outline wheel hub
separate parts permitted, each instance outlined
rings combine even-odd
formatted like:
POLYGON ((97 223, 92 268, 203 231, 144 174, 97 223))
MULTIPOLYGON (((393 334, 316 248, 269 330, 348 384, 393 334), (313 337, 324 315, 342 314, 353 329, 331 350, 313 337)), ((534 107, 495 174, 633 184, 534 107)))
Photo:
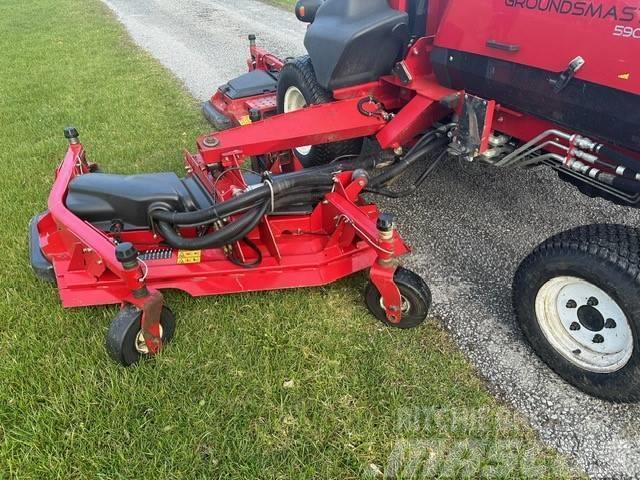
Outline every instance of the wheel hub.
POLYGON ((593 332, 599 332, 604 329, 605 325, 605 319, 598 309, 592 306, 588 305, 583 305, 578 309, 577 314, 578 319, 580 324, 585 328, 593 332))
MULTIPOLYGON (((287 113, 299 110, 305 108, 308 104, 302 92, 296 87, 292 86, 286 91, 284 101, 284 113, 287 113)), ((295 149, 298 154, 305 156, 311 152, 312 146, 308 145, 309 146, 302 146, 295 149)))
POLYGON ((598 373, 611 373, 619 370, 627 364, 633 353, 633 336, 628 318, 616 301, 599 287, 585 280, 575 277, 563 276, 551 279, 539 290, 536 300, 536 314, 540 328, 551 345, 564 357, 581 368, 598 373))
MULTIPOLYGON (((149 347, 146 343, 144 336, 144 331, 140 330, 136 338, 135 347, 138 352, 143 355, 149 355, 150 351, 149 347)), ((160 338, 164 337, 163 336, 163 329, 161 324, 159 328, 160 330, 160 338)))
MULTIPOLYGON (((408 314, 411 308, 410 302, 403 296, 401 296, 401 310, 402 314, 408 314)), ((382 296, 380 299, 380 305, 382 309, 386 311, 386 307, 384 303, 382 296)))

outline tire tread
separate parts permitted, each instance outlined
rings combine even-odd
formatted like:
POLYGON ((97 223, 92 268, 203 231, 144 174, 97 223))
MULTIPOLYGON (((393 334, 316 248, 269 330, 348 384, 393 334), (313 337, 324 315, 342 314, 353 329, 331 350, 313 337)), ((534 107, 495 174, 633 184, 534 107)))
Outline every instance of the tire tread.
MULTIPOLYGON (((316 79, 315 71, 312 64, 311 59, 307 54, 303 56, 291 59, 286 63, 281 72, 280 78, 286 77, 288 71, 292 70, 296 72, 304 86, 312 97, 310 103, 315 105, 328 103, 334 100, 332 93, 321 86, 316 79)), ((307 167, 328 164, 336 158, 345 155, 356 153, 360 151, 362 147, 362 140, 358 139, 350 140, 323 145, 315 145, 312 150, 310 164, 303 166, 307 167)), ((284 94, 279 87, 278 94, 278 113, 283 113, 283 109, 281 103, 284 94)))
MULTIPOLYGON (((636 351, 629 363, 621 370, 612 374, 601 374, 589 373, 574 366, 555 352, 540 330, 530 301, 535 297, 539 279, 538 272, 551 262, 558 266, 558 261, 566 258, 569 266, 578 262, 587 271, 600 271, 606 277, 615 278, 615 285, 625 284, 613 292, 621 295, 627 306, 626 312, 635 332, 640 331, 640 303, 633 291, 640 292, 640 229, 620 224, 592 224, 571 229, 553 236, 538 246, 520 265, 515 275, 513 291, 513 303, 523 331, 538 356, 563 378, 589 394, 614 402, 632 402, 640 400, 640 352, 636 351), (608 382, 604 377, 611 377, 608 382)), ((636 337, 635 342, 636 349, 640 344, 636 337)))

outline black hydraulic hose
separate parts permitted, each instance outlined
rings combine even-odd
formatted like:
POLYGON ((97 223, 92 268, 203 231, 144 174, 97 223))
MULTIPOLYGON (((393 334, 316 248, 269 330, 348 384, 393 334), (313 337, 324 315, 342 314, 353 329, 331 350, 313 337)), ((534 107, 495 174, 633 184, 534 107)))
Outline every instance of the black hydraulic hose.
POLYGON ((293 205, 317 205, 324 197, 327 192, 315 192, 313 193, 299 194, 288 196, 284 199, 276 200, 276 212, 281 209, 293 205))
POLYGON ((239 240, 243 238, 251 232, 267 212, 270 202, 264 202, 263 204, 253 209, 235 221, 219 230, 200 237, 190 238, 184 238, 175 231, 172 225, 161 221, 157 223, 159 231, 166 241, 171 247, 179 249, 196 250, 211 248, 219 248, 239 240))
POLYGON ((640 170, 640 162, 637 160, 632 158, 627 155, 617 151, 605 145, 601 145, 595 149, 598 155, 604 156, 614 161, 619 165, 623 166, 631 170, 635 173, 638 173, 640 170))
MULTIPOLYGON (((270 200, 251 210, 241 217, 217 231, 200 237, 190 238, 185 238, 176 232, 171 224, 161 221, 157 223, 159 231, 169 245, 174 248, 196 250, 211 248, 219 248, 243 239, 254 229, 270 208, 270 200)), ((324 196, 325 192, 312 190, 276 200, 275 209, 282 208, 294 204, 309 202, 318 203, 324 196)))
POLYGON ((427 144, 416 151, 408 154, 400 161, 375 178, 370 183, 370 189, 374 189, 383 185, 384 185, 393 179, 401 175, 418 160, 424 157, 433 151, 443 147, 449 143, 449 139, 445 137, 435 140, 430 140, 427 144))
POLYGON ((251 262, 243 262, 235 256, 234 252, 228 253, 227 257, 232 263, 243 268, 251 269, 257 267, 261 264, 263 259, 263 255, 260 249, 253 241, 248 238, 244 238, 242 241, 256 254, 256 259, 251 262))
POLYGON ((427 167, 413 185, 403 191, 396 192, 385 188, 380 189, 368 188, 367 187, 366 192, 394 199, 404 198, 412 195, 441 164, 448 152, 445 150, 427 167))
MULTIPOLYGON (((173 225, 182 225, 186 226, 201 225, 252 208, 271 197, 271 190, 266 184, 242 194, 237 197, 205 209, 191 212, 172 212, 158 209, 148 212, 153 220, 164 222, 173 225)), ((333 173, 341 171, 350 171, 359 169, 372 170, 376 164, 377 155, 366 155, 357 158, 345 160, 331 164, 311 168, 296 172, 276 176, 272 177, 274 197, 283 192, 298 187, 325 187, 329 189, 333 187, 333 173)))
POLYGON ((640 193, 640 182, 636 180, 631 179, 605 172, 599 172, 595 177, 596 180, 614 187, 624 191, 628 193, 636 194, 640 193))
MULTIPOLYGON (((296 203, 309 203, 311 199, 321 200, 324 195, 331 190, 332 186, 333 185, 322 188, 318 188, 298 187, 285 192, 281 196, 275 198, 276 204, 276 209, 282 207, 285 203, 290 204, 289 198, 295 197, 299 199, 296 203)), ((230 212, 226 212, 225 217, 220 217, 208 218, 202 221, 189 224, 183 224, 183 223, 175 225, 184 228, 201 227, 210 225, 224 218, 230 217, 244 213, 252 208, 252 206, 246 206, 230 212)))
MULTIPOLYGON (((160 210, 154 210, 149 213, 152 219, 174 225, 193 225, 207 220, 223 218, 234 212, 247 208, 253 207, 271 198, 271 189, 266 184, 242 194, 230 200, 215 205, 205 209, 191 212, 172 212, 160 210)), ((285 179, 273 178, 273 194, 276 196, 287 190, 299 187, 326 187, 330 189, 333 185, 332 175, 324 174, 314 176, 308 175, 285 179)))

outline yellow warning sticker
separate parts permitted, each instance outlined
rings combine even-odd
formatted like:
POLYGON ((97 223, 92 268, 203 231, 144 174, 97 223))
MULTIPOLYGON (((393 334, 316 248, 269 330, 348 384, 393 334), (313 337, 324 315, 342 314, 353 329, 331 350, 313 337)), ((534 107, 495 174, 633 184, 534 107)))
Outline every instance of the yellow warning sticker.
POLYGON ((625 73, 618 75, 618 78, 622 80, 629 80, 631 75, 629 74, 631 73, 625 73))
POLYGON ((202 255, 202 251, 192 251, 182 250, 178 252, 178 259, 177 264, 194 264, 201 263, 202 255))
POLYGON ((240 118, 239 121, 240 125, 247 125, 253 123, 248 115, 240 118))

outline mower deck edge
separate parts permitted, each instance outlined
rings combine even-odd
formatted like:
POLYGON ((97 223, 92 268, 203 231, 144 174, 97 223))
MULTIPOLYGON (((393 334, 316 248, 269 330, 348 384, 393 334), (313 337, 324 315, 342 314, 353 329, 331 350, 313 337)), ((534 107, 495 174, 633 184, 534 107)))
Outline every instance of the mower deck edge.
POLYGON ((56 278, 53 266, 51 262, 49 262, 42 252, 39 239, 38 222, 45 213, 41 213, 34 216, 29 223, 29 233, 28 238, 30 263, 36 275, 40 280, 52 283, 56 283, 56 278))

